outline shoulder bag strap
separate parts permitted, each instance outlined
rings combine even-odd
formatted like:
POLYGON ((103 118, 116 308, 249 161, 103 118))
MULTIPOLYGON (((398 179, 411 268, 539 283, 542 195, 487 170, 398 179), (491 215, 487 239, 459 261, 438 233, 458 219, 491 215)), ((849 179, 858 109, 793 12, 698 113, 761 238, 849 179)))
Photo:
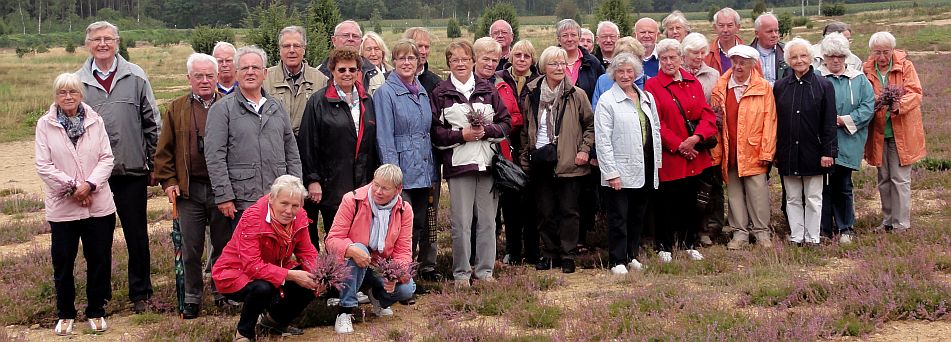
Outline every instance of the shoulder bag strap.
POLYGON ((676 105, 684 121, 684 124, 688 132, 688 136, 694 135, 694 131, 690 125, 681 104, 678 99, 669 88, 669 85, 663 87, 672 97, 674 102, 676 105))

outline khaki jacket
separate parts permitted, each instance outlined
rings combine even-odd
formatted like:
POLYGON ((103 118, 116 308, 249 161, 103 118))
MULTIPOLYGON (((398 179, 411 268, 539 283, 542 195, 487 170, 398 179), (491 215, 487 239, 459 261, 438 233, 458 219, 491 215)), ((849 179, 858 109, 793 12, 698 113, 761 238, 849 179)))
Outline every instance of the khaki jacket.
MULTIPOLYGON (((915 67, 908 58, 905 51, 896 49, 893 53, 893 67, 887 76, 888 84, 901 85, 904 90, 904 94, 901 99, 898 114, 891 117, 894 137, 899 158, 900 165, 907 166, 912 164, 926 156, 925 135, 921 107, 923 93, 915 67)), ((870 165, 875 166, 882 165, 886 116, 885 110, 879 110, 874 113, 873 120, 869 127, 869 136, 865 148, 865 158, 870 165)), ((883 87, 876 73, 874 59, 868 59, 864 65, 864 73, 871 83, 876 97, 882 93, 883 87)))
MULTIPOLYGON (((561 95, 556 98, 548 117, 549 137, 554 136, 555 125, 554 120, 558 117, 560 112, 564 111, 563 120, 557 142, 557 162, 554 172, 556 177, 574 177, 587 175, 591 171, 589 165, 575 165, 575 158, 578 152, 585 152, 590 155, 594 145, 594 118, 591 105, 585 92, 580 88, 566 84, 561 95)), ((546 77, 540 77, 525 85, 526 98, 521 105, 525 127, 521 134, 521 164, 525 170, 530 169, 529 155, 535 148, 540 111, 539 106, 540 88, 546 77)))
POLYGON ((283 61, 268 69, 268 75, 263 84, 264 90, 275 99, 279 101, 290 117, 294 134, 297 136, 307 101, 312 94, 316 93, 327 85, 328 78, 315 68, 308 66, 306 61, 302 61, 303 65, 303 74, 300 87, 297 93, 293 93, 293 89, 287 82, 285 78, 283 61))
MULTIPOLYGON (((758 71, 753 71, 750 77, 749 86, 738 102, 737 131, 737 169, 739 177, 744 177, 768 173, 768 167, 759 165, 758 161, 773 161, 776 149, 777 112, 772 88, 758 71)), ((711 95, 711 107, 716 108, 721 108, 723 127, 720 131, 719 144, 712 152, 715 163, 719 159, 724 180, 728 180, 727 171, 730 163, 729 159, 730 153, 729 149, 728 116, 726 112, 726 96, 732 96, 728 90, 729 81, 733 72, 732 68, 720 77, 711 95)))

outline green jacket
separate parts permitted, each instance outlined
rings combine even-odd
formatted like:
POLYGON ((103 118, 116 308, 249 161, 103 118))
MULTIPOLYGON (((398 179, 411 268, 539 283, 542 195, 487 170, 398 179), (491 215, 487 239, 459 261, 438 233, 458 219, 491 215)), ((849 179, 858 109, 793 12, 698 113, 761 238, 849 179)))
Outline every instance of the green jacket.
POLYGON ((847 67, 843 75, 835 76, 823 65, 816 69, 818 73, 830 81, 835 89, 836 109, 838 117, 842 119, 845 123, 837 127, 838 154, 835 160, 836 164, 855 170, 859 169, 863 156, 868 133, 868 126, 874 116, 874 94, 871 84, 863 73, 847 67))

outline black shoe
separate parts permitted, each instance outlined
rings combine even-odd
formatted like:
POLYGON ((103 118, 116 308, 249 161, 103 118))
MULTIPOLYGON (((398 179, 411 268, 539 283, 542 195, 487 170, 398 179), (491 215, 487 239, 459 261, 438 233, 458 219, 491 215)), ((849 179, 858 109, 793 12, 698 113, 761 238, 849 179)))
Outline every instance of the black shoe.
POLYGON ((303 335, 303 330, 299 328, 289 325, 280 325, 267 314, 262 314, 259 320, 258 325, 259 330, 266 334, 284 336, 296 336, 303 335))
POLYGON ((419 283, 416 284, 416 289, 414 293, 415 294, 427 294, 431 292, 428 286, 423 285, 419 283))
POLYGON ((443 278, 441 274, 434 270, 429 270, 431 271, 425 271, 420 273, 420 278, 427 281, 435 282, 439 282, 443 280, 443 278))
POLYGON ((550 258, 544 257, 543 257, 539 259, 539 261, 535 265, 536 270, 548 270, 554 267, 559 267, 560 263, 550 258))
POLYGON ((199 304, 195 303, 185 303, 183 308, 182 315, 183 319, 194 319, 198 317, 200 313, 200 308, 199 304))
POLYGON ((145 300, 134 300, 133 303, 132 311, 136 314, 140 314, 145 312, 147 311, 149 306, 147 301, 145 300))
POLYGON ((400 304, 405 305, 414 305, 416 304, 416 300, 415 295, 414 296, 408 299, 399 301, 400 304))
POLYGON ((572 259, 563 259, 561 262, 562 273, 574 273, 576 270, 575 261, 572 259))

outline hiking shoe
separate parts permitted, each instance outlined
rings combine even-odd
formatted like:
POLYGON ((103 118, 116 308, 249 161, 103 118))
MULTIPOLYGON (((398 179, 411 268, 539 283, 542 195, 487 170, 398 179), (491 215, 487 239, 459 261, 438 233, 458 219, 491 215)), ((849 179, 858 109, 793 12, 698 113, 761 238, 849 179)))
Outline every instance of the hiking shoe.
POLYGON ((132 311, 136 314, 140 314, 146 312, 148 309, 148 302, 145 300, 134 300, 133 303, 132 311))
POLYGON ((72 334, 74 325, 74 319, 59 319, 56 324, 54 328, 54 334, 61 336, 67 336, 72 334))
POLYGON ((561 262, 561 268, 563 273, 573 273, 576 271, 576 267, 575 262, 573 259, 563 259, 561 262))
POLYGON ((618 264, 610 269, 610 272, 614 275, 626 275, 628 272, 627 268, 622 264, 618 264))
POLYGON ((740 232, 736 232, 735 231, 731 240, 727 245, 728 250, 738 250, 743 248, 749 244, 748 234, 744 232, 740 232))
POLYGON ((697 261, 700 261, 704 259, 703 255, 698 251, 694 249, 690 249, 685 251, 691 260, 697 261))
POLYGON ((756 243, 759 247, 766 248, 772 248, 772 244, 770 236, 770 232, 759 232, 755 233, 756 243))
POLYGON ((658 251, 658 256, 661 262, 664 263, 670 263, 672 260, 672 256, 671 252, 661 251, 659 253, 658 251))
POLYGON ((103 317, 99 317, 97 318, 89 318, 90 329, 95 332, 100 333, 104 332, 108 329, 108 325, 103 317))
POLYGON ((541 257, 538 262, 535 266, 536 270, 548 270, 554 267, 560 267, 560 263, 557 262, 550 258, 546 257, 541 257))
POLYGON ((286 324, 282 325, 278 323, 265 313, 260 316, 258 322, 258 326, 267 334, 283 336, 296 336, 303 335, 303 330, 299 328, 286 324))
POLYGON ((182 312, 182 319, 194 319, 198 317, 200 313, 200 308, 199 304, 195 303, 185 303, 184 308, 182 312))
POLYGON ((352 314, 341 313, 336 316, 334 328, 335 332, 339 334, 346 334, 353 333, 352 314))
POLYGON ((845 233, 840 235, 839 239, 839 243, 845 245, 851 244, 853 239, 853 235, 849 233, 845 233))
POLYGON ((641 271, 643 268, 642 264, 636 259, 632 259, 631 262, 627 265, 630 269, 632 271, 641 271))
POLYGON ((699 238, 700 243, 704 246, 712 246, 714 243, 710 237, 709 235, 703 234, 704 235, 700 235, 699 238))
POLYGON ((365 294, 361 291, 358 291, 356 295, 357 299, 359 304, 369 304, 370 302, 370 298, 365 294))
POLYGON ((389 307, 383 308, 380 303, 375 297, 371 290, 369 297, 369 299, 373 307, 373 312, 377 317, 392 316, 394 311, 389 307))

